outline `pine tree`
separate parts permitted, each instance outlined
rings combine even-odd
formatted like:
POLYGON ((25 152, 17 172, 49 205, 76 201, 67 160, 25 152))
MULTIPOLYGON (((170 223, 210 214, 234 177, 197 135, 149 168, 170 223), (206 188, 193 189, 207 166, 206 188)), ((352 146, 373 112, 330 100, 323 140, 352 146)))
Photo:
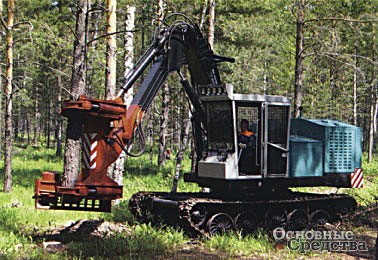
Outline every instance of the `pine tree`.
MULTIPOLYGON (((87 17, 89 4, 88 0, 77 0, 77 7, 76 26, 74 50, 74 55, 70 90, 73 100, 77 100, 79 96, 85 94, 86 78, 86 50, 87 28, 87 17)), ((82 129, 81 123, 77 121, 73 121, 69 120, 66 133, 67 137, 65 147, 64 170, 64 174, 63 178, 65 186, 72 187, 77 179, 79 171, 80 158, 80 140, 82 129)))

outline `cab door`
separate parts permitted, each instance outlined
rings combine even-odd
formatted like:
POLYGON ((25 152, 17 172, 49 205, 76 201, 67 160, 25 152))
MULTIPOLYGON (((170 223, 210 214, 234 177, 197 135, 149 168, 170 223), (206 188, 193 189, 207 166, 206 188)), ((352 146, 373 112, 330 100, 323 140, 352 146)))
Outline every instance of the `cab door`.
POLYGON ((288 148, 290 113, 290 106, 282 105, 278 105, 265 103, 264 108, 263 139, 263 153, 264 155, 262 159, 264 161, 263 166, 264 177, 283 177, 287 176, 288 170, 288 148))

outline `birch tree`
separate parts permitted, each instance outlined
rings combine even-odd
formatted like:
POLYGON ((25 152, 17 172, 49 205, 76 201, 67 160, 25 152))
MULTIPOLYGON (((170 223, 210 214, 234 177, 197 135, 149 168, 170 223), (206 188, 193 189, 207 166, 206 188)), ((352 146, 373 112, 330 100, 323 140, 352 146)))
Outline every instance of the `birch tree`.
POLYGON ((209 11, 208 34, 208 41, 212 49, 214 49, 214 32, 215 14, 215 0, 209 0, 209 11))
MULTIPOLYGON (((116 35, 117 27, 116 29, 117 17, 116 11, 117 9, 117 4, 116 0, 107 0, 107 6, 106 4, 107 13, 106 34, 107 32, 106 41, 106 57, 105 80, 105 98, 111 100, 115 98, 116 92, 116 75, 117 65, 116 61, 117 47, 116 35)), ((121 181, 116 175, 116 167, 118 158, 117 161, 113 163, 108 167, 107 172, 108 176, 114 179, 118 179, 117 182, 119 185, 121 181)))
MULTIPOLYGON (((126 15, 124 25, 125 30, 124 41, 124 60, 123 58, 124 71, 123 75, 125 79, 126 77, 133 67, 133 37, 135 13, 135 7, 127 6, 126 9, 126 15)), ((124 165, 126 157, 126 152, 122 151, 119 157, 110 167, 113 167, 112 171, 110 176, 120 185, 122 185, 123 179, 124 165)), ((123 96, 124 103, 128 106, 130 105, 133 97, 133 88, 130 88, 123 96)))
MULTIPOLYGON (((108 9, 107 36, 107 71, 106 75, 107 79, 106 90, 106 96, 109 100, 115 98, 116 88, 116 17, 116 0, 109 0, 107 8, 108 9)), ((126 11, 126 17, 124 25, 125 29, 124 44, 124 75, 125 79, 127 75, 133 67, 133 37, 135 13, 135 7, 127 6, 126 11)), ((124 168, 124 164, 126 156, 125 152, 122 152, 117 160, 109 167, 108 172, 109 176, 113 178, 119 185, 122 185, 122 181, 124 168)), ((131 88, 122 97, 126 105, 130 105, 133 97, 133 89, 131 88)))
POLYGON ((302 87, 303 81, 303 60, 304 56, 303 49, 304 36, 305 14, 305 0, 298 0, 297 10, 296 23, 296 39, 295 62, 295 72, 294 107, 294 117, 299 117, 300 113, 300 109, 302 105, 303 95, 302 87))
MULTIPOLYGON (((209 0, 209 9, 208 28, 208 42, 212 50, 213 49, 214 51, 214 33, 215 15, 215 0, 209 0)), ((197 158, 196 156, 193 156, 192 161, 192 171, 195 166, 193 165, 194 163, 194 159, 196 162, 197 158)), ((210 192, 210 189, 206 187, 202 187, 202 192, 210 192)))
POLYGON ((117 71, 116 60, 117 48, 116 35, 117 27, 116 29, 117 16, 116 12, 117 4, 117 0, 107 0, 107 4, 106 8, 108 12, 107 13, 107 27, 106 34, 107 32, 106 41, 106 64, 105 75, 106 79, 105 84, 105 95, 106 99, 114 99, 116 91, 116 69, 117 71))
MULTIPOLYGON (((167 138, 168 132, 169 110, 169 97, 170 99, 169 92, 169 86, 167 82, 163 84, 162 93, 162 105, 160 117, 160 130, 159 135, 158 158, 158 166, 161 166, 165 164, 166 160, 167 138)), ((163 18, 164 10, 164 1, 162 0, 158 0, 157 3, 157 10, 156 12, 158 26, 160 24, 163 18)))
POLYGON ((201 16, 199 26, 200 30, 202 30, 205 20, 208 3, 208 0, 203 0, 203 2, 201 10, 201 16))
POLYGON ((13 28, 14 24, 15 4, 15 0, 8 0, 7 7, 6 39, 6 74, 5 97, 5 133, 4 137, 5 141, 5 147, 4 170, 4 192, 12 192, 12 152, 13 124, 12 120, 13 90, 12 82, 13 80, 13 28))
POLYGON ((166 151, 167 141, 168 131, 169 109, 169 87, 168 83, 164 83, 163 85, 162 92, 162 110, 160 116, 160 124, 159 141, 158 152, 159 150, 158 159, 158 165, 161 166, 165 164, 166 160, 166 151))

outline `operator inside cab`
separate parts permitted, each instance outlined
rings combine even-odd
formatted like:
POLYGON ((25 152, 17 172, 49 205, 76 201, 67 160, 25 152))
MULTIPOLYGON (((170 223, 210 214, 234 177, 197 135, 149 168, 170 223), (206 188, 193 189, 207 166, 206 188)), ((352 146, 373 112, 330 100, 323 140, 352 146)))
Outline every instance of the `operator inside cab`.
POLYGON ((239 142, 239 143, 247 145, 246 146, 246 148, 251 147, 255 145, 255 136, 253 132, 249 130, 249 123, 247 119, 241 119, 240 123, 239 142))
POLYGON ((238 141, 240 150, 239 155, 240 153, 239 164, 239 172, 242 174, 254 174, 258 173, 256 167, 256 162, 255 158, 256 156, 255 152, 256 144, 256 138, 253 132, 249 128, 249 121, 246 119, 241 119, 240 124, 240 131, 238 134, 238 141))

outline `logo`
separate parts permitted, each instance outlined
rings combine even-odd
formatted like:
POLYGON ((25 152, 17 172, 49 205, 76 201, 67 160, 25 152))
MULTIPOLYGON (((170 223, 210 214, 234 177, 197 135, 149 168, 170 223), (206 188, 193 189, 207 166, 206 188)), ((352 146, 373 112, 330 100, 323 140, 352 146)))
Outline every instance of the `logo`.
POLYGON ((274 239, 280 243, 281 245, 285 243, 289 249, 293 251, 297 251, 301 253, 305 253, 310 251, 327 252, 337 252, 360 251, 368 251, 366 241, 358 241, 354 239, 354 235, 352 231, 321 231, 317 230, 303 231, 287 231, 283 228, 280 227, 273 230, 273 235, 274 239))

